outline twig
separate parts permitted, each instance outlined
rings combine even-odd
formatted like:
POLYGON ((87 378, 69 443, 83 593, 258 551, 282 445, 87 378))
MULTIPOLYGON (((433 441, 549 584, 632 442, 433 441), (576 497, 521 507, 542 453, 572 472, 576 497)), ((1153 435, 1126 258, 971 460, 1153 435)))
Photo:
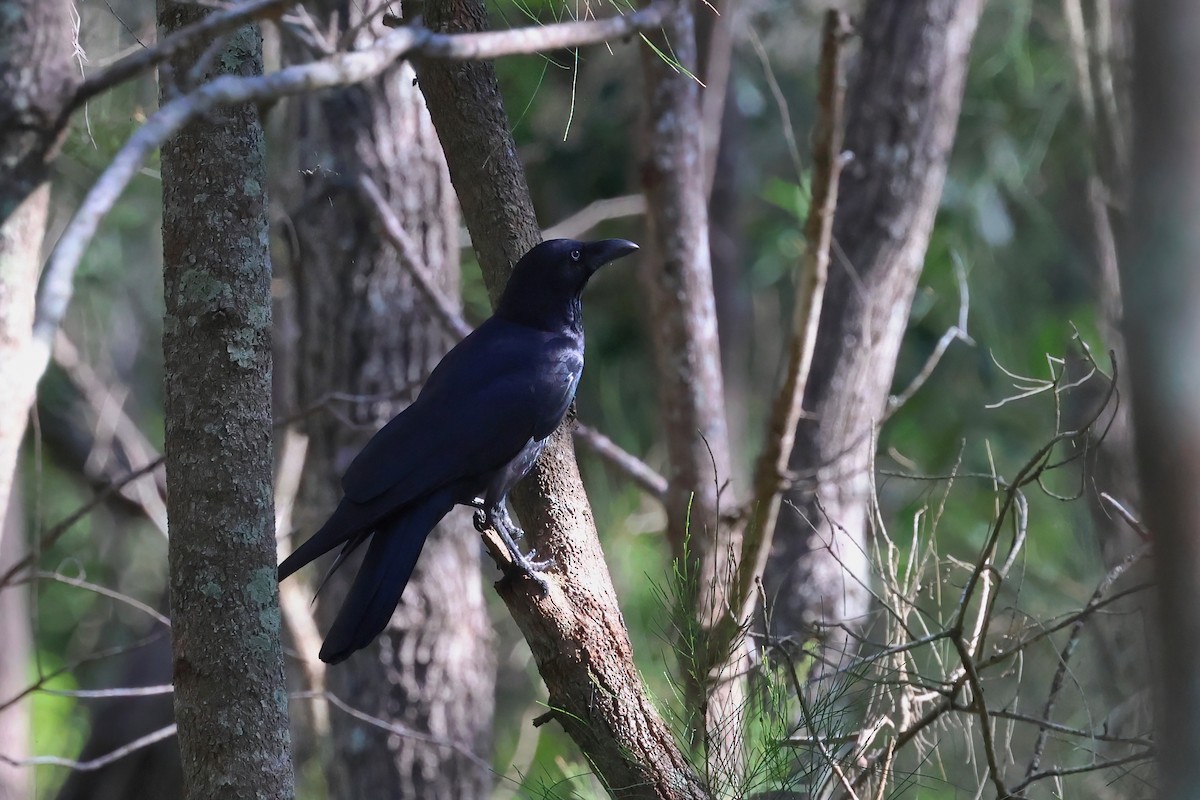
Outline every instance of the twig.
POLYGON ((998 800, 1004 800, 1012 795, 1004 784, 994 742, 989 710, 986 705, 983 687, 970 648, 961 635, 956 635, 952 640, 960 658, 968 683, 971 687, 972 697, 971 708, 978 714, 980 721, 979 728, 988 768, 989 775, 996 789, 998 800))
MULTIPOLYGON (((97 418, 105 417, 107 411, 112 416, 111 435, 121 446, 125 458, 132 462, 147 462, 156 459, 161 455, 120 405, 113 408, 110 398, 117 394, 128 395, 128 388, 120 385, 113 386, 103 380, 81 356, 77 348, 65 332, 59 330, 54 339, 53 358, 79 390, 97 418)), ((166 489, 164 473, 158 471, 120 487, 121 495, 141 508, 144 514, 163 536, 167 536, 167 513, 163 499, 166 489)))
MULTIPOLYGON (((1067 641, 1060 652, 1058 662, 1041 716, 1045 721, 1050 719, 1059 693, 1062 687, 1070 660, 1078 644, 1086 618, 1081 616, 1074 621, 1067 641)), ((1150 550, 1149 544, 1142 547, 1127 556, 1107 573, 1097 586, 1089 600, 1088 607, 1098 602, 1127 570, 1149 554, 1150 550)), ((1049 733, 1046 727, 1040 727, 1026 772, 1027 779, 1038 771, 1049 733)))
POLYGON ((597 455, 616 468, 649 494, 661 502, 664 501, 667 489, 667 480, 646 463, 621 448, 606 435, 582 423, 576 422, 572 431, 576 439, 587 446, 597 455))
POLYGON ((601 223, 612 219, 643 215, 646 209, 644 194, 633 194, 594 201, 565 219, 543 231, 544 239, 567 238, 577 238, 601 223))
POLYGON ((806 693, 801 683, 798 669, 787 647, 776 645, 774 649, 787 661, 787 671, 804 718, 805 723, 812 735, 812 739, 821 756, 840 783, 847 794, 853 800, 860 800, 842 768, 828 748, 823 738, 817 731, 813 714, 806 698, 806 693))
POLYGON ((41 580, 50 580, 74 587, 83 589, 117 601, 143 612, 167 628, 172 627, 169 618, 147 604, 129 595, 88 581, 81 578, 69 577, 58 572, 44 571, 35 571, 31 577, 41 580))
MULTIPOLYGON (((86 503, 46 532, 39 541, 37 551, 42 552, 49 548, 72 527, 98 506, 102 504, 127 484, 155 470, 164 462, 164 458, 160 457, 116 481, 95 495, 86 503)), ((33 560, 33 556, 29 555, 19 561, 7 570, 0 578, 0 587, 6 586, 16 574, 29 567, 33 560)))
POLYGON ((1099 495, 1102 502, 1112 508, 1144 541, 1148 542, 1152 540, 1152 535, 1150 531, 1144 524, 1109 493, 1103 492, 1099 495))
POLYGON ((176 732, 176 725, 173 723, 167 726, 139 738, 102 756, 86 761, 78 761, 55 756, 38 756, 19 759, 0 754, 0 761, 14 767, 59 766, 82 772, 95 771, 115 762, 137 751, 174 736, 176 732))
POLYGON ((921 369, 904 390, 888 399, 888 407, 882 421, 889 419, 896 411, 902 407, 919 391, 932 375, 951 344, 958 339, 973 346, 974 342, 967 332, 967 324, 969 312, 969 291, 964 268, 960 260, 955 259, 955 272, 959 290, 960 303, 957 323, 945 331, 921 369))
POLYGON ((1152 760, 1155 752, 1149 747, 1139 752, 1120 758, 1094 762, 1082 766, 1051 769, 1033 774, 1011 788, 1010 794, 1015 796, 1034 783, 1041 780, 1109 769, 1127 764, 1152 760))
POLYGON ((210 36, 219 36, 253 20, 277 17, 296 0, 248 0, 224 10, 211 13, 198 22, 183 28, 164 38, 151 48, 141 49, 121 59, 102 71, 85 79, 80 85, 66 111, 71 113, 93 97, 161 63, 198 40, 210 36))
POLYGON ((351 706, 335 694, 327 691, 322 693, 306 692, 290 693, 290 699, 322 699, 349 716, 385 731, 399 736, 451 749, 468 759, 477 766, 490 772, 493 765, 475 753, 465 744, 418 731, 401 724, 387 721, 371 715, 351 706))
POLYGON ((164 684, 141 687, 127 687, 92 690, 63 690, 44 688, 40 690, 42 694, 83 699, 105 699, 109 698, 159 696, 173 693, 174 689, 173 684, 164 684))
POLYGON ((812 200, 805 228, 807 246, 796 289, 795 311, 788 348, 788 361, 766 430, 766 444, 756 464, 750 520, 745 531, 731 603, 743 619, 749 612, 754 578, 763 573, 784 489, 784 477, 794 441, 815 346, 827 273, 839 178, 843 162, 841 155, 844 99, 842 43, 849 30, 848 16, 840 11, 828 11, 825 19, 819 77, 818 103, 820 111, 816 127, 813 159, 812 200))
POLYGON ((457 307, 440 291, 426 267, 420 252, 387 202, 378 186, 370 176, 363 174, 358 177, 357 185, 368 206, 380 224, 386 239, 397 251, 417 286, 438 318, 449 332, 459 339, 466 337, 471 331, 471 327, 462 317, 457 307))

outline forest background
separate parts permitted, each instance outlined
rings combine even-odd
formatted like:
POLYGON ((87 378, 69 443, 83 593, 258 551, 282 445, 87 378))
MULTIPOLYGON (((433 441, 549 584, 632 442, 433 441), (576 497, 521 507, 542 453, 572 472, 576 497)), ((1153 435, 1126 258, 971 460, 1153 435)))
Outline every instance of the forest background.
MULTIPOLYGON (((810 603, 778 642, 761 606, 748 621, 754 687, 733 716, 749 715, 744 742, 717 743, 728 731, 704 718, 705 745, 696 745, 691 662, 688 605, 703 596, 672 506, 679 456, 658 406, 664 371, 654 356, 663 310, 640 272, 651 271, 662 245, 661 200, 646 177, 645 45, 626 42, 497 59, 497 76, 539 224, 549 235, 628 238, 648 245, 640 256, 602 271, 586 293, 587 365, 578 400, 580 467, 641 679, 705 782, 738 796, 783 797, 782 791, 928 797, 975 796, 982 786, 1022 796, 1146 796, 1152 781, 1146 544, 1122 385, 1117 240, 1129 193, 1131 24, 1123 2, 1016 0, 970 11, 967 67, 949 159, 885 405, 873 411, 861 554, 865 613, 818 621, 810 603), (937 633, 968 618, 970 659, 937 633), (731 747, 753 751, 738 768, 716 758, 731 747), (600 433, 643 464, 613 454, 588 431, 600 433), (983 599, 959 595, 982 579, 983 599)), ((176 796, 181 777, 166 693, 111 690, 169 684, 172 664, 166 627, 167 544, 162 470, 125 484, 67 528, 60 522, 164 451, 163 167, 156 152, 101 223, 75 275, 75 288, 22 450, 5 543, 36 547, 37 572, 5 575, 5 668, 0 687, 8 796, 69 797, 176 796)), ((420 248, 469 325, 490 314, 489 286, 439 160, 428 156, 433 127, 405 88, 384 84, 363 94, 263 104, 275 334, 276 499, 302 535, 329 505, 328 486, 355 441, 397 409, 454 332, 413 294, 412 280, 357 276, 390 305, 366 327, 346 333, 323 298, 354 292, 300 263, 314 253, 400 268, 368 199, 345 200, 344 143, 403 213, 426 214, 420 248), (376 336, 395 352, 367 356, 376 336), (357 353, 367 375, 348 375, 357 353), (364 103, 390 110, 361 116, 364 103)), ((813 242, 810 220, 830 94, 819 80, 825 5, 768 2, 694 7, 700 45, 701 125, 720 146, 705 152, 709 243, 728 444, 712 502, 754 495, 756 460, 773 435, 768 425, 813 242)), ((528 644, 490 584, 499 576, 466 523, 467 535, 425 554, 428 562, 464 560, 475 572, 441 572, 446 592, 479 605, 471 624, 423 615, 437 599, 406 601, 392 648, 408 630, 460 641, 458 655, 494 677, 459 696, 476 729, 470 745, 433 699, 413 718, 391 690, 362 690, 366 673, 348 671, 315 693, 292 598, 285 593, 297 797, 362 796, 354 781, 379 781, 381 796, 601 797, 605 781, 560 724, 547 722, 547 694, 528 644), (460 769, 458 785, 412 788, 460 769), (374 746, 391 769, 368 769, 374 746)), ((52 169, 45 255, 116 152, 158 108, 161 84, 150 71, 92 98, 73 116, 52 169)), ((74 67, 86 76, 154 43, 157 17, 145 2, 78 2, 74 67)), ((309 40, 264 25, 266 71, 307 58, 323 33, 332 41, 368 9, 351 3, 341 17, 283 18, 309 40)), ((502 0, 487 6, 494 29, 595 16, 592 8, 502 0)), ((794 574, 768 569, 762 596, 785 619, 794 574)), ((834 34, 851 88, 864 39, 849 27, 834 34)), ((896 3, 877 2, 849 13, 903 16, 896 3)), ((779 523, 804 518, 802 501, 784 501, 779 523)), ((834 240, 828 270, 854 273, 834 240)), ((427 85, 419 66, 396 84, 427 85)), ((669 68, 676 54, 668 47, 651 55, 669 68)))

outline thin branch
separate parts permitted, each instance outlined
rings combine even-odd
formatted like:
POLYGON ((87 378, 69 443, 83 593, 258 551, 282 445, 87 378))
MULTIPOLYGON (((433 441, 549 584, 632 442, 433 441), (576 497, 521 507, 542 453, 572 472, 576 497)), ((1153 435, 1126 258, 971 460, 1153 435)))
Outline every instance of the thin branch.
POLYGON ((1139 752, 1120 758, 1098 761, 1081 766, 1049 769, 1029 776, 1010 790, 1010 794, 1015 796, 1034 783, 1041 780, 1109 769, 1127 764, 1150 761, 1154 758, 1154 750, 1147 748, 1139 752))
POLYGON ((219 36, 254 20, 277 18, 296 0, 246 0, 227 9, 211 13, 202 20, 179 30, 161 40, 153 47, 138 50, 116 62, 102 71, 87 78, 81 83, 66 110, 69 114, 97 95, 165 61, 180 51, 209 36, 219 36))
POLYGON ((969 310, 969 291, 964 268, 960 260, 955 259, 955 272, 959 290, 960 305, 957 323, 945 331, 927 360, 918 373, 904 390, 888 399, 888 408, 883 420, 890 418, 895 411, 902 407, 919 391, 932 375, 948 348, 954 341, 959 340, 970 345, 975 344, 967 330, 969 310))
POLYGON ((471 326, 463 319, 455 305, 440 291, 426 267, 417 245, 410 237, 384 197, 378 186, 370 176, 363 174, 358 177, 357 185, 369 208, 374 214, 387 240, 397 251, 417 286, 444 327, 459 339, 466 337, 472 330, 471 326))
MULTIPOLYGON (((43 552, 49 548, 71 528, 94 509, 108 500, 113 494, 118 493, 123 486, 155 470, 165 461, 162 456, 132 472, 97 493, 86 503, 43 534, 37 547, 37 552, 43 552)), ((15 576, 33 563, 33 555, 28 555, 9 568, 0 578, 0 587, 6 586, 15 576)))
MULTIPOLYGON (((300 581, 285 581, 279 584, 281 615, 292 634, 293 642, 299 654, 309 690, 317 694, 323 694, 326 688, 326 666, 319 658, 321 637, 310 609, 314 598, 307 585, 300 581)), ((299 491, 307 452, 308 438, 290 426, 286 431, 281 447, 275 485, 274 507, 276 512, 275 527, 278 560, 282 562, 292 550, 290 533, 294 503, 299 491)), ((317 737, 325 736, 330 731, 328 704, 319 700, 314 703, 312 726, 317 737)))
MULTIPOLYGON (((1044 720, 1049 720, 1064 682, 1068 666, 1081 637, 1086 618, 1081 615, 1073 624, 1067 641, 1060 652, 1058 662, 1041 716, 1044 720)), ((1104 597, 1117 580, 1129 569, 1150 553, 1150 545, 1144 545, 1127 556, 1107 573, 1097 586, 1089 600, 1088 606, 1093 605, 1104 597)), ((1047 727, 1042 727, 1038 733, 1026 772, 1027 778, 1038 772, 1047 741, 1048 731, 1047 727)))
POLYGON ((543 231, 544 239, 567 238, 577 238, 603 222, 624 217, 644 215, 646 208, 644 194, 632 194, 594 201, 565 219, 543 231))
POLYGON ((660 502, 664 501, 667 489, 667 480, 646 463, 621 448, 607 436, 597 430, 577 421, 573 428, 574 437, 589 448, 597 455, 629 478, 637 485, 660 502))
POLYGON ((149 746, 176 735, 176 724, 171 724, 145 735, 109 753, 87 761, 80 761, 54 756, 39 756, 17 759, 0 753, 0 761, 14 767, 59 766, 82 772, 95 771, 149 746))
MULTIPOLYGON (((127 387, 119 384, 113 385, 103 380, 81 356, 78 349, 64 331, 59 330, 54 340, 53 359, 75 385, 98 419, 108 416, 113 417, 110 436, 117 441, 124 452, 124 457, 132 462, 148 462, 158 458, 160 454, 120 405, 113 406, 112 399, 115 395, 126 396, 129 392, 127 387)), ((137 505, 163 536, 167 536, 167 514, 163 498, 166 492, 165 473, 157 471, 120 487, 120 494, 132 503, 137 505)))
POLYGON ((71 577, 58 572, 44 571, 35 571, 32 577, 41 580, 50 580, 86 590, 125 604, 146 614, 167 628, 172 627, 169 618, 147 604, 129 595, 88 581, 81 578, 71 577))
POLYGON ((358 720, 395 735, 451 749, 463 756, 481 768, 491 771, 492 765, 473 751, 465 744, 418 731, 399 723, 390 722, 366 713, 348 704, 335 694, 327 691, 322 693, 302 692, 288 694, 291 699, 318 699, 326 701, 342 712, 358 720))
POLYGON ((133 697, 159 696, 173 693, 174 689, 173 684, 164 684, 141 687, 127 687, 92 690, 64 690, 44 688, 40 690, 42 694, 83 699, 99 699, 133 697))
POLYGON ((1144 541, 1148 542, 1152 540, 1151 533, 1144 523, 1121 504, 1118 500, 1108 493, 1102 492, 1099 496, 1101 501, 1106 505, 1113 509, 1144 541))

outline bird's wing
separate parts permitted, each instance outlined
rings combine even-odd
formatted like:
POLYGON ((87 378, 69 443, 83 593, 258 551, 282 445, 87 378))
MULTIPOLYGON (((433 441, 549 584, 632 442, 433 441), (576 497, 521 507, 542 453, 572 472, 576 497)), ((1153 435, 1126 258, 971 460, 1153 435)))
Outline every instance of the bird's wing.
POLYGON ((417 400, 377 433, 354 460, 343 477, 343 492, 352 501, 363 504, 387 492, 390 503, 401 504, 453 482, 496 470, 516 456, 530 439, 545 438, 558 424, 571 403, 582 369, 582 354, 573 340, 492 318, 451 350, 434 370, 417 400))

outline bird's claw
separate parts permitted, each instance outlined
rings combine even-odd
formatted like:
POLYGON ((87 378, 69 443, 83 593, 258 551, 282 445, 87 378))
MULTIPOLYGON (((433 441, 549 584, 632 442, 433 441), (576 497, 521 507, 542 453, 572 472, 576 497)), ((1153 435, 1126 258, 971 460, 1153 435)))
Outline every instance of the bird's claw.
POLYGON ((531 550, 528 555, 522 554, 515 541, 524 537, 524 531, 512 522, 507 513, 493 514, 481 510, 476 512, 473 519, 474 525, 481 534, 492 529, 500 536, 510 557, 511 561, 506 571, 506 577, 516 572, 520 572, 536 582, 544 593, 548 593, 549 585, 542 572, 553 565, 552 559, 536 560, 536 551, 531 550))
MULTIPOLYGON (((549 583, 542 572, 553 564, 552 560, 534 561, 518 552, 514 552, 509 574, 519 571, 527 577, 537 583, 543 594, 547 594, 549 590, 549 583)), ((529 555, 536 555, 532 551, 529 555)))

